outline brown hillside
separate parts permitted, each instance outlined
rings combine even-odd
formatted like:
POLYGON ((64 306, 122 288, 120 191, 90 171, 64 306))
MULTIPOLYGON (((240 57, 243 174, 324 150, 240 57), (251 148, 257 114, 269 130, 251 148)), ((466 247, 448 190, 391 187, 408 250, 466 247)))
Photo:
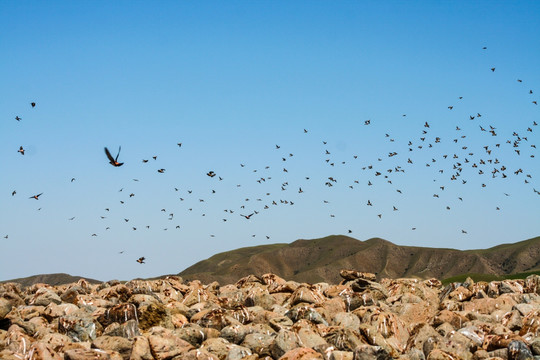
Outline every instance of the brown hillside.
POLYGON ((204 282, 217 281, 221 283, 231 283, 248 274, 261 275, 265 273, 274 273, 282 277, 301 282, 323 282, 335 283, 340 281, 339 270, 346 268, 375 273, 379 278, 415 277, 424 279, 434 277, 441 279, 468 273, 499 275, 518 273, 540 269, 540 237, 527 240, 512 244, 504 244, 488 249, 463 251, 452 249, 400 246, 379 238, 360 241, 350 237, 338 235, 312 240, 298 240, 290 244, 277 244, 243 248, 215 255, 186 269, 178 274, 187 279, 198 279, 204 282))
POLYGON ((53 274, 43 274, 31 276, 23 278, 19 278, 5 281, 0 281, 0 283, 5 282, 13 282, 21 284, 23 287, 30 286, 37 283, 43 283, 55 286, 65 284, 76 282, 82 278, 93 284, 101 283, 101 281, 89 278, 78 276, 73 276, 68 274, 62 273, 55 273, 53 274))

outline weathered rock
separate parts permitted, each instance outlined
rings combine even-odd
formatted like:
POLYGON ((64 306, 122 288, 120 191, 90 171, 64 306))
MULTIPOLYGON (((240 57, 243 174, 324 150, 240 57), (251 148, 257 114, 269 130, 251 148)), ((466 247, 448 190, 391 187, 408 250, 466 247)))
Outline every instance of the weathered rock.
POLYGON ((533 360, 533 355, 531 351, 525 343, 521 341, 517 340, 512 340, 508 346, 508 356, 509 360, 533 360))
POLYGON ((274 336, 262 333, 251 333, 246 335, 243 341, 240 345, 249 349, 254 353, 258 354, 260 356, 271 355, 271 347, 274 342, 274 336))
POLYGON ((351 271, 346 273, 341 284, 308 284, 285 280, 272 274, 245 277, 235 284, 221 285, 215 282, 205 285, 196 280, 184 285, 180 279, 132 280, 125 284, 115 281, 94 285, 82 283, 58 286, 37 284, 23 290, 18 286, 0 283, 0 359, 56 360, 60 358, 148 360, 172 359, 267 360, 282 358, 339 360, 374 359, 424 360, 429 359, 528 359, 540 354, 540 277, 518 280, 476 283, 470 279, 443 288, 439 280, 397 279, 378 279, 351 271))
POLYGON ((80 316, 75 314, 59 317, 58 320, 58 331, 62 334, 68 335, 74 342, 90 341, 94 339, 98 336, 98 332, 99 328, 92 318, 88 316, 80 316))
POLYGON ((62 360, 62 356, 61 356, 47 344, 39 342, 34 342, 29 349, 27 354, 27 358, 33 360, 62 360))
POLYGON ((13 306, 11 302, 7 299, 3 298, 0 298, 0 320, 4 319, 4 318, 11 310, 13 306))
POLYGON ((147 336, 151 351, 156 360, 163 360, 170 359, 176 356, 184 354, 195 348, 191 344, 175 335, 171 330, 161 327, 155 327, 150 330, 150 335, 147 336))
POLYGON ((274 341, 271 345, 270 348, 271 353, 274 358, 278 358, 285 354, 288 351, 300 347, 299 340, 295 332, 290 331, 285 329, 281 329, 276 336, 274 341))
POLYGON ((151 350, 148 339, 143 336, 137 336, 133 341, 132 349, 131 350, 130 360, 154 360, 154 357, 152 355, 151 350))
POLYGON ((278 316, 269 320, 269 324, 275 331, 279 331, 282 329, 290 329, 294 323, 293 322, 289 317, 285 316, 278 316))
POLYGON ((530 347, 533 354, 537 356, 538 355, 540 355, 540 338, 534 338, 530 343, 530 347))
POLYGON ((30 305, 41 306, 48 306, 51 302, 59 305, 62 301, 60 297, 52 290, 46 287, 42 287, 37 290, 32 297, 29 302, 30 305))
POLYGON ((129 359, 131 354, 132 347, 132 343, 127 339, 122 337, 116 336, 100 336, 93 340, 92 344, 92 348, 104 350, 111 350, 119 353, 122 357, 125 360, 129 359))
POLYGON ((225 359, 226 360, 241 360, 239 359, 246 360, 255 360, 260 358, 256 355, 252 354, 250 349, 239 346, 233 346, 228 353, 225 359))
POLYGON ((167 308, 163 305, 158 303, 158 304, 141 305, 137 310, 138 314, 139 327, 143 330, 146 330, 156 326, 164 327, 170 329, 174 329, 174 326, 172 322, 171 315, 167 308))
POLYGON ((354 350, 354 360, 390 360, 391 356, 382 348, 378 346, 374 346, 366 344, 358 345, 354 350))
POLYGON ((114 352, 96 349, 86 349, 79 348, 67 350, 64 354, 64 360, 120 360, 123 358, 119 354, 114 352))
POLYGON ((218 360, 220 359, 216 356, 204 350, 198 349, 194 349, 182 355, 174 357, 173 360, 218 360))
POLYGON ((323 360, 323 356, 321 354, 310 348, 301 347, 289 351, 279 358, 279 360, 315 360, 315 359, 319 360, 323 360))

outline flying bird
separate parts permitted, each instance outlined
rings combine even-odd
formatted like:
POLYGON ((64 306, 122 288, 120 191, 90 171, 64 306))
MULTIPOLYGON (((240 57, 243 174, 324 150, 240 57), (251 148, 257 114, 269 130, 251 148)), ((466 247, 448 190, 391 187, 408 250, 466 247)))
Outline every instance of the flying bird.
POLYGON ((24 151, 23 146, 20 146, 20 149, 17 151, 22 154, 20 155, 24 155, 25 149, 24 151))
POLYGON ((139 262, 138 263, 142 264, 146 263, 144 262, 145 258, 146 257, 141 257, 135 261, 139 262))
POLYGON ((36 105, 36 103, 34 102, 32 102, 30 103, 32 108, 34 108, 36 105))
POLYGON ((119 164, 118 159, 121 149, 121 147, 119 147, 119 150, 117 155, 116 158, 113 158, 113 157, 110 153, 107 147, 105 147, 104 150, 110 162, 110 164, 114 166, 115 167, 119 167, 123 165, 125 163, 120 163, 119 164))
POLYGON ((39 200, 39 197, 44 193, 39 193, 41 194, 34 195, 28 198, 30 199, 34 199, 39 200))

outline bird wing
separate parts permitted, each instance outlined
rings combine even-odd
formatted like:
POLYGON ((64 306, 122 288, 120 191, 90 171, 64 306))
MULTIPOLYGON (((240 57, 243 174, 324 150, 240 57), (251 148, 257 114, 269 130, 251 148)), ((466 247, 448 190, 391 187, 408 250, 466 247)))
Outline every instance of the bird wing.
POLYGON ((115 160, 116 162, 118 158, 121 150, 121 146, 119 146, 119 150, 115 160))
POLYGON ((106 146, 104 149, 104 150, 106 154, 106 155, 110 161, 110 162, 114 163, 115 161, 115 160, 112 156, 106 146))

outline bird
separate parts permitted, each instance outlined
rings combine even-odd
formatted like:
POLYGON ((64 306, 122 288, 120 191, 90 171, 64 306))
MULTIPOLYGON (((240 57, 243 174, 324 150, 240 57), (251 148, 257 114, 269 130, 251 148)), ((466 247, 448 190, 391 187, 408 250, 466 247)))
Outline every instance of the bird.
POLYGON ((13 190, 11 195, 14 196, 16 194, 16 190, 13 190))
POLYGON ((17 117, 16 115, 15 120, 19 121, 23 119, 18 116, 17 117))
POLYGON ((243 215, 241 214, 239 215, 249 220, 250 219, 253 214, 254 216, 254 213, 252 213, 248 215, 243 215))
POLYGON ((146 263, 143 261, 145 261, 145 257, 141 257, 135 261, 139 262, 138 263, 142 264, 146 263))
POLYGON ((120 145, 118 153, 116 157, 117 158, 113 158, 109 151, 107 147, 104 148, 104 150, 108 159, 109 159, 110 164, 114 166, 115 167, 119 167, 123 165, 125 163, 119 163, 118 160, 119 155, 121 150, 121 146, 120 145))
POLYGON ((39 200, 39 197, 44 193, 39 193, 41 194, 34 195, 28 198, 30 199, 34 199, 39 200))
POLYGON ((17 151, 20 153, 22 154, 20 155, 24 155, 25 149, 24 151, 23 146, 20 146, 19 150, 17 151))
POLYGON ((164 173, 165 171, 165 169, 161 168, 162 169, 158 169, 157 172, 160 173, 164 173))
POLYGON ((30 103, 32 108, 34 108, 36 105, 36 103, 34 102, 32 102, 30 103))

